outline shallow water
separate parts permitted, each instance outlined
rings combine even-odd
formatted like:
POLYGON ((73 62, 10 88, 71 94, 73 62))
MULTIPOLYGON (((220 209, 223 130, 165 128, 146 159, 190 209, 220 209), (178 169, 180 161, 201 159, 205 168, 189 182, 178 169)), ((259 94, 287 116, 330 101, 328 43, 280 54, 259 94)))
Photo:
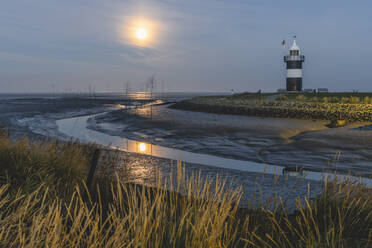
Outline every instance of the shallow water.
POLYGON ((238 160, 203 154, 189 152, 185 151, 137 141, 115 136, 108 135, 104 133, 92 130, 87 128, 87 119, 96 117, 98 115, 90 115, 64 119, 56 121, 59 131, 71 137, 73 137, 85 142, 92 142, 101 145, 130 152, 150 155, 156 157, 165 158, 175 160, 182 160, 183 162, 204 165, 212 166, 220 168, 245 172, 257 173, 282 176, 299 177, 308 180, 322 181, 326 179, 331 180, 336 177, 340 180, 347 180, 359 181, 371 187, 372 187, 372 180, 367 178, 356 177, 344 175, 340 175, 333 173, 325 173, 310 171, 303 171, 299 172, 286 170, 283 166, 270 165, 248 161, 238 160))

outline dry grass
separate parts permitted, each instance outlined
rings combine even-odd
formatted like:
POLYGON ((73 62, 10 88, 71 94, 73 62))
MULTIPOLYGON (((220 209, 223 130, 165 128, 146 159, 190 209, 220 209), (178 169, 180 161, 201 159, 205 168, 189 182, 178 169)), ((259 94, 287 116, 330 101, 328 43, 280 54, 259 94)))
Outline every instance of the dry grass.
POLYGON ((1 211, 0 230, 0 244, 5 247, 221 247, 232 247, 238 239, 234 216, 237 212, 239 199, 241 195, 239 191, 227 192, 223 182, 218 181, 212 186, 209 182, 198 177, 185 179, 181 171, 178 180, 179 184, 173 188, 185 194, 171 192, 163 189, 164 184, 159 181, 156 188, 144 187, 132 184, 124 184, 119 181, 111 185, 111 199, 109 203, 104 203, 99 199, 94 202, 83 188, 76 187, 70 199, 62 200, 57 197, 51 196, 47 187, 41 186, 33 192, 27 195, 20 192, 16 197, 11 197, 6 193, 10 185, 3 185, 0 190, 0 207, 1 211))
POLYGON ((0 187, 0 247, 372 247, 372 195, 369 189, 357 184, 332 182, 325 185, 323 194, 316 199, 297 198, 297 210, 293 213, 288 213, 280 207, 275 208, 241 209, 238 205, 243 193, 241 189, 232 188, 219 178, 212 180, 197 175, 188 177, 179 162, 175 178, 168 178, 165 182, 159 178, 155 187, 149 187, 124 183, 119 180, 103 184, 97 183, 95 191, 88 191, 82 182, 85 178, 84 167, 90 158, 84 147, 78 144, 59 145, 47 144, 34 146, 24 141, 14 143, 1 137, 0 155, 1 180, 0 187), (51 167, 59 167, 54 173, 51 167), (43 171, 37 177, 39 168, 43 171), (12 166, 18 167, 12 172, 12 166), (50 173, 49 179, 43 179, 50 173), (20 181, 23 176, 26 182, 20 181))
POLYGON ((11 184, 11 191, 17 191, 20 187, 24 193, 31 193, 43 184, 49 186, 49 191, 61 197, 72 195, 73 188, 65 186, 81 183, 81 179, 85 177, 89 168, 89 155, 93 149, 93 146, 80 144, 77 142, 60 143, 56 141, 42 142, 31 142, 26 138, 14 143, 9 137, 9 134, 0 129, 0 185, 11 184))

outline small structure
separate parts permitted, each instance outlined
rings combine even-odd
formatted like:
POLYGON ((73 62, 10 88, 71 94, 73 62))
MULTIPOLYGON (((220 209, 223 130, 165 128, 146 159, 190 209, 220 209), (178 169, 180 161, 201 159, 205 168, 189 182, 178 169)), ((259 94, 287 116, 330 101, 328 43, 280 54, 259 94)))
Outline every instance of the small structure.
POLYGON ((318 93, 328 93, 328 88, 318 88, 318 93))
POLYGON ((307 93, 312 93, 315 91, 312 89, 304 89, 304 92, 307 93))
POLYGON ((296 37, 295 35, 292 47, 290 49, 290 53, 289 57, 288 55, 284 57, 284 61, 286 64, 287 73, 286 82, 286 87, 287 91, 302 91, 302 64, 305 60, 305 57, 302 55, 300 55, 300 50, 296 43, 296 37))

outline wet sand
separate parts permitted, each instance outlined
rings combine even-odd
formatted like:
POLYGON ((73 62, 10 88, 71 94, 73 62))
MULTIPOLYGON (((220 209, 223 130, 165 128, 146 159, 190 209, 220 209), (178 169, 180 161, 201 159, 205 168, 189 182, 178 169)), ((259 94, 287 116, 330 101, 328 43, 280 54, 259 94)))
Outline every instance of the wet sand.
POLYGON ((365 127, 371 125, 368 123, 354 123, 344 127, 320 130, 311 132, 307 132, 301 133, 291 138, 292 142, 285 144, 280 144, 268 147, 260 153, 263 159, 275 163, 282 164, 303 165, 308 169, 316 171, 324 170, 329 171, 335 170, 347 173, 366 176, 370 176, 372 171, 372 131, 365 127), (313 166, 314 164, 322 166, 313 166))
POLYGON ((27 95, 28 96, 6 99, 8 98, 0 98, 0 125, 10 131, 11 136, 16 139, 26 136, 32 139, 43 139, 48 136, 57 137, 63 134, 58 132, 55 121, 59 119, 82 115, 97 113, 105 111, 108 106, 114 106, 121 102, 114 99, 103 99, 81 98, 33 98, 27 95))
POLYGON ((365 123, 355 123, 346 127, 330 129, 326 127, 327 122, 290 119, 268 118, 213 114, 171 109, 166 106, 155 106, 151 108, 141 108, 134 110, 122 110, 111 112, 105 115, 90 120, 89 128, 114 135, 193 152, 278 165, 291 168, 298 167, 304 167, 308 170, 317 171, 332 171, 336 170, 346 174, 350 173, 356 175, 369 175, 372 168, 372 148, 372 131, 365 128, 360 130, 359 126, 369 125, 365 123))

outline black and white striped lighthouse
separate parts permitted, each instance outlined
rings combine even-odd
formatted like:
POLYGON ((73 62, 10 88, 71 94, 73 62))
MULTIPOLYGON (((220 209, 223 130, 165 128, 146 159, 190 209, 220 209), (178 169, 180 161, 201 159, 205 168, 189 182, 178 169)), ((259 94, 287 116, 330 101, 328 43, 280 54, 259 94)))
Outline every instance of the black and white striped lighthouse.
POLYGON ((306 58, 302 55, 300 55, 300 50, 296 43, 296 37, 293 38, 295 38, 292 46, 290 49, 290 54, 284 57, 284 60, 286 64, 287 73, 286 80, 286 90, 289 91, 302 91, 302 64, 306 58))

